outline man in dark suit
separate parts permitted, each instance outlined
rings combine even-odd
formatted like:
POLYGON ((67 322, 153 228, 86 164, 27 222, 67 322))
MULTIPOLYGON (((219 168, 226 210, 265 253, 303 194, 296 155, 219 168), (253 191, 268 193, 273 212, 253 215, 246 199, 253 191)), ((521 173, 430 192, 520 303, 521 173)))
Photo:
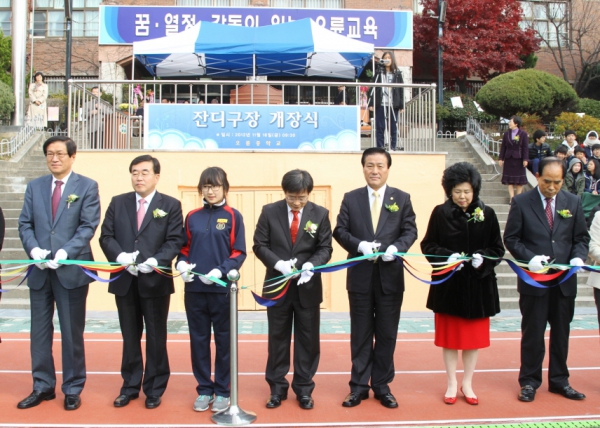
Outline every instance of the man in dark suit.
POLYGON ((348 253, 348 258, 372 254, 380 248, 385 251, 385 255, 365 261, 348 269, 346 280, 350 306, 351 328, 351 350, 352 366, 349 395, 344 399, 343 406, 354 407, 369 397, 369 389, 372 388, 376 399, 385 407, 396 408, 398 404, 389 387, 395 373, 393 359, 404 289, 403 265, 395 261, 394 252, 407 252, 417 237, 415 217, 409 194, 386 185, 392 158, 383 148, 369 148, 363 152, 361 161, 367 186, 351 191, 344 196, 333 235, 336 240, 348 253))
MULTIPOLYGON (((529 262, 529 270, 534 272, 542 270, 545 263, 552 260, 557 264, 581 266, 588 253, 589 238, 580 199, 574 195, 560 191, 565 175, 564 163, 556 157, 548 157, 540 161, 536 188, 515 197, 512 202, 505 229, 504 238, 505 246, 515 259, 529 262)), ((519 279, 517 284, 520 295, 519 304, 522 316, 521 364, 519 376, 520 392, 518 399, 527 403, 534 400, 536 391, 542 383, 542 367, 545 351, 544 335, 547 323, 551 325, 550 336, 550 352, 548 377, 549 391, 576 400, 584 399, 585 395, 576 391, 569 385, 567 361, 570 324, 573 318, 578 279, 574 275, 558 286, 562 276, 553 281, 544 283, 548 287, 538 288, 530 285, 519 279)))
MULTIPOLYGON (((289 383, 285 377, 290 369, 290 343, 293 323, 294 333, 294 372, 292 387, 302 409, 312 409, 314 405, 312 395, 315 385, 313 378, 317 370, 320 356, 320 304, 323 300, 321 274, 310 271, 315 267, 327 263, 332 255, 332 234, 328 210, 309 201, 309 195, 313 188, 313 180, 308 172, 296 169, 286 173, 282 180, 282 186, 286 199, 264 206, 255 230, 253 251, 267 268, 265 281, 293 272, 300 265, 302 272, 299 278, 290 279, 286 295, 276 305, 267 308, 268 324, 268 359, 266 369, 266 379, 270 387, 271 393, 266 408, 280 407, 282 400, 286 400, 289 383)), ((267 292, 274 288, 270 287, 263 290, 264 297, 275 297, 267 292)))
POLYGON ((43 401, 55 398, 56 375, 52 353, 54 304, 56 304, 61 329, 64 406, 65 410, 75 410, 81 406, 80 394, 86 381, 84 345, 85 312, 89 283, 94 281, 75 265, 61 265, 60 261, 67 259, 93 261, 90 242, 100 221, 100 203, 97 182, 73 172, 72 167, 76 157, 77 145, 70 137, 51 137, 43 144, 43 151, 51 174, 31 181, 27 186, 23 207, 19 219, 19 233, 25 251, 34 260, 44 261, 49 254, 53 259, 38 263, 27 279, 30 292, 31 322, 30 343, 33 381, 33 392, 18 404, 19 409, 33 408, 43 401))
POLYGON ((134 191, 116 196, 111 201, 101 228, 100 245, 108 261, 120 263, 127 268, 127 272, 112 274, 111 278, 116 278, 109 286, 109 293, 114 293, 123 337, 123 350, 121 370, 123 381, 120 394, 114 401, 114 407, 123 407, 129 404, 130 400, 138 398, 141 386, 146 396, 145 406, 150 409, 158 407, 170 376, 170 371, 167 350, 167 320, 171 295, 174 291, 173 279, 152 271, 155 266, 169 267, 165 272, 170 273, 171 264, 185 242, 181 203, 172 197, 156 192, 156 186, 160 177, 160 162, 149 155, 141 155, 132 160, 129 168, 134 191), (141 346, 141 341, 144 324, 146 328, 146 365, 144 370, 141 346), (136 265, 136 260, 145 262, 136 265))

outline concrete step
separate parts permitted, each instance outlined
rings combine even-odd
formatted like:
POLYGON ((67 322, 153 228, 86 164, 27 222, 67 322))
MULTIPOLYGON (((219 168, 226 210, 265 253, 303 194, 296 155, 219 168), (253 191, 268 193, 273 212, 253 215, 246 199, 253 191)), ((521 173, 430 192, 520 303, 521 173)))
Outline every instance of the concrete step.
MULTIPOLYGON (((22 246, 16 247, 9 247, 5 244, 3 248, 0 252, 0 258, 7 260, 28 260, 29 256, 25 252, 22 246)), ((20 240, 19 243, 20 245, 20 240)))
POLYGON ((18 219, 19 216, 21 212, 21 209, 9 208, 7 208, 1 207, 3 212, 4 217, 7 222, 11 219, 18 219))
POLYGON ((15 201, 21 201, 21 208, 22 206, 22 202, 24 199, 24 190, 23 193, 14 193, 10 192, 0 191, 0 206, 4 208, 4 202, 15 201))
POLYGON ((20 184, 14 183, 9 183, 5 181, 2 181, 0 185, 0 193, 19 193, 24 194, 26 190, 27 184, 25 183, 20 184))
MULTIPOLYGON (((8 238, 17 238, 19 237, 18 232, 18 228, 16 227, 6 227, 5 230, 5 235, 4 239, 6 240, 8 238)), ((11 220, 9 221, 13 221, 15 220, 11 220)))
POLYGON ((6 218, 5 216, 5 221, 6 225, 4 226, 8 229, 9 228, 18 228, 18 218, 6 218))
POLYGON ((0 308, 5 309, 29 309, 30 307, 29 301, 29 297, 25 298, 11 298, 6 296, 2 298, 0 304, 0 308))
POLYGON ((9 284, 3 284, 2 287, 3 290, 8 290, 3 293, 1 302, 0 303, 0 309, 8 309, 4 306, 6 302, 5 299, 25 299, 29 303, 29 289, 26 284, 26 283, 19 285, 20 279, 18 279, 9 284))
POLYGON ((16 209, 20 212, 23 206, 23 197, 15 199, 9 199, 0 197, 0 206, 3 210, 8 209, 16 209))

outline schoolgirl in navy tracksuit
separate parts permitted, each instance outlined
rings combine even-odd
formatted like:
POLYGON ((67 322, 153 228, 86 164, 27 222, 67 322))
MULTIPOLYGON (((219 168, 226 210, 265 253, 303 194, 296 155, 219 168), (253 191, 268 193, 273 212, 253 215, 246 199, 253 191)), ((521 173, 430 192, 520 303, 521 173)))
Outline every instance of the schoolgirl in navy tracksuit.
POLYGON ((203 197, 203 206, 188 213, 184 224, 187 241, 179 254, 177 267, 186 283, 184 299, 190 334, 192 365, 194 375, 198 383, 196 390, 199 395, 194 404, 194 410, 199 411, 207 410, 209 404, 214 402, 212 411, 220 411, 228 406, 230 394, 230 323, 229 290, 230 283, 226 278, 229 271, 233 269, 239 270, 246 257, 245 234, 242 216, 239 212, 227 205, 225 198, 229 188, 226 173, 221 168, 211 167, 202 172, 198 188, 203 197), (213 329, 216 349, 214 382, 211 378, 211 324, 213 329), (229 286, 223 287, 205 278, 192 275, 190 271, 198 272, 206 276, 224 280, 229 286))

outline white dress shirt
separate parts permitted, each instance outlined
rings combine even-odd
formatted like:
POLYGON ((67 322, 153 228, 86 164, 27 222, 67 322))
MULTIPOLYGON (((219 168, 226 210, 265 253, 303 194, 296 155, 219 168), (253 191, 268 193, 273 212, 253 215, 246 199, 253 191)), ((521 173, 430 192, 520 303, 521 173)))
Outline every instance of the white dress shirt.
POLYGON ((51 191, 51 197, 56 187, 56 181, 60 181, 63 183, 60 189, 61 193, 61 199, 68 180, 72 174, 72 169, 68 174, 68 175, 63 178, 59 180, 53 176, 52 180, 51 191))
POLYGON ((147 196, 143 198, 138 194, 136 192, 136 212, 139 210, 140 206, 140 200, 143 199, 146 201, 144 208, 144 213, 147 213, 147 211, 152 200, 156 192, 156 190, 155 189, 152 193, 147 196))

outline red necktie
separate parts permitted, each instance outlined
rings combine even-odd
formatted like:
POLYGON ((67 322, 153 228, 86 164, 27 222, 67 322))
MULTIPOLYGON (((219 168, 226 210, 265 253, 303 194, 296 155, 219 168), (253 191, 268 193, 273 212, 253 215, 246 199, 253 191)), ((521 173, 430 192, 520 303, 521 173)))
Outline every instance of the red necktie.
POLYGON ((553 213, 551 204, 552 200, 552 198, 546 198, 546 205, 545 212, 549 226, 552 231, 553 228, 553 213))
POLYGON ((56 215, 57 210, 61 199, 61 187, 63 183, 62 181, 57 180, 55 183, 55 188, 52 195, 52 221, 54 222, 56 215))
POLYGON ((298 211, 296 211, 292 210, 293 218, 290 229, 292 243, 294 246, 298 232, 299 224, 298 211))

